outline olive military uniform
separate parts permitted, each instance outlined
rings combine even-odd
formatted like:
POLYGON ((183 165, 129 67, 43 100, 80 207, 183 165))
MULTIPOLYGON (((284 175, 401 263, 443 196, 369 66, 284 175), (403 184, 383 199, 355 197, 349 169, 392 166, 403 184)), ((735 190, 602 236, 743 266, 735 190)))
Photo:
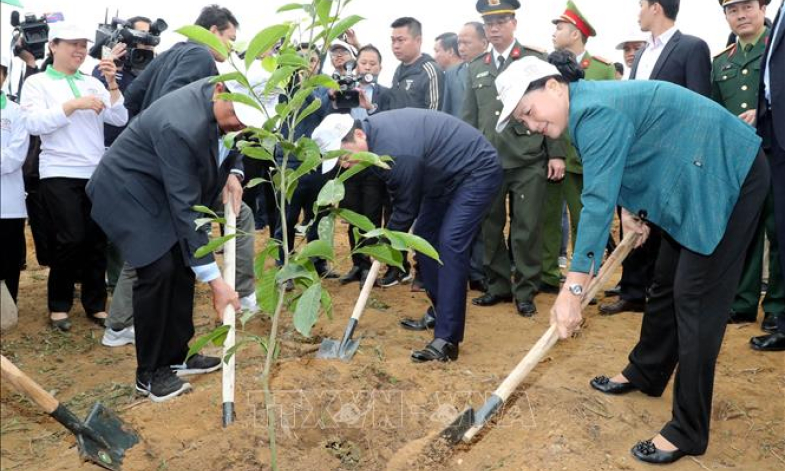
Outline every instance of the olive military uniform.
MULTIPOLYGON (((764 312, 779 315, 785 315, 785 284, 779 262, 779 249, 775 229, 773 195, 769 193, 759 226, 748 251, 743 274, 732 308, 734 312, 753 321, 756 317, 760 298, 764 241, 766 235, 770 242, 770 263, 769 286, 763 301, 764 312)), ((756 108, 758 98, 761 62, 770 33, 767 28, 755 44, 742 45, 738 40, 714 58, 712 72, 712 98, 736 116, 756 108)))
POLYGON ((491 207, 482 229, 485 246, 485 267, 488 278, 489 294, 500 296, 514 295, 519 303, 532 301, 541 274, 542 240, 542 212, 546 189, 548 158, 564 158, 566 145, 562 140, 553 140, 532 132, 521 122, 507 127, 502 133, 497 133, 495 129, 502 107, 494 82, 496 78, 511 62, 527 56, 534 56, 540 59, 547 58, 544 52, 515 42, 508 57, 499 69, 492 52, 481 55, 469 64, 463 119, 483 133, 499 152, 504 170, 504 179, 501 190, 491 207), (510 223, 511 245, 515 268, 512 282, 510 278, 511 268, 503 230, 507 222, 507 201, 510 197, 510 223))

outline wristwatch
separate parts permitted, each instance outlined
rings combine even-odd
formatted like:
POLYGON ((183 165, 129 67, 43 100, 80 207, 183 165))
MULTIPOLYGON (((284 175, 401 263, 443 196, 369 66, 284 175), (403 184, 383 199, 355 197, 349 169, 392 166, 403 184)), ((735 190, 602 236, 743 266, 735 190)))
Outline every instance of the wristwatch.
POLYGON ((583 295, 583 286, 579 284, 571 284, 568 286, 568 290, 574 295, 578 297, 582 297, 583 295))

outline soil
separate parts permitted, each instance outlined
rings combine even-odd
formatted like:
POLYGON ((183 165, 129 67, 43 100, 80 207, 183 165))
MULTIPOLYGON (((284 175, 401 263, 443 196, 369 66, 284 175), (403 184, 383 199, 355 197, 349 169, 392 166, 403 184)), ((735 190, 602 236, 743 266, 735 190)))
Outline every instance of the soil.
MULTIPOLYGON (((660 399, 635 393, 613 398, 594 392, 587 383, 595 374, 613 375, 625 366, 627 353, 637 340, 642 315, 631 313, 601 318, 593 306, 587 312, 588 323, 579 337, 557 344, 533 371, 497 419, 469 444, 450 448, 436 440, 437 433, 469 405, 477 409, 548 327, 548 310, 555 296, 537 296, 539 314, 530 320, 517 316, 511 303, 483 309, 468 304, 466 336, 457 362, 446 364, 412 364, 409 354, 429 342, 430 334, 405 331, 397 327, 401 317, 422 315, 428 305, 423 293, 412 293, 408 285, 376 290, 355 334, 362 337, 360 349, 350 362, 315 359, 315 351, 323 338, 340 339, 359 291, 357 284, 341 286, 333 279, 325 282, 335 301, 334 319, 321 318, 309 340, 295 333, 288 314, 283 324, 283 341, 273 380, 280 470, 642 470, 653 469, 636 462, 628 452, 637 440, 649 438, 670 418, 672 385, 660 399)), ((225 429, 221 425, 221 374, 192 378, 193 393, 159 405, 134 396, 135 355, 133 346, 109 349, 100 345, 102 329, 87 321, 77 301, 71 314, 75 324, 68 334, 49 329, 46 308, 46 269, 37 266, 28 234, 28 268, 22 273, 19 326, 2 335, 2 353, 83 418, 96 400, 112 408, 139 433, 143 441, 128 452, 122 469, 129 471, 201 470, 210 471, 270 470, 266 414, 259 379, 263 357, 259 347, 251 346, 237 354, 236 423, 225 429)), ((682 459, 669 470, 785 470, 785 358, 782 353, 760 354, 748 348, 749 337, 762 334, 757 325, 729 326, 716 370, 711 442, 706 455, 682 459)), ((80 463, 73 436, 20 395, 4 386, 0 395, 0 470, 98 470, 96 466, 80 463)), ((216 326, 206 287, 199 285, 194 316, 198 335, 216 326)), ((245 326, 247 332, 264 336, 269 329, 270 321, 258 315, 245 326)), ((336 266, 344 272, 350 263, 342 259, 336 266)))

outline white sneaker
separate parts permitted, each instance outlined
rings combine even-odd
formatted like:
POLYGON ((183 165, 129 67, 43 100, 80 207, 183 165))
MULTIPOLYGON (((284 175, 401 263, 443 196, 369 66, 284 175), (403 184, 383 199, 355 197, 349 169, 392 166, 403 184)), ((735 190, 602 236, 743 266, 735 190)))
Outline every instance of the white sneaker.
POLYGON ((130 344, 135 344, 135 330, 133 326, 122 329, 123 330, 115 331, 108 327, 106 328, 101 342, 104 346, 113 347, 118 347, 130 344))
POLYGON ((257 313, 260 309, 257 302, 255 293, 242 298, 240 300, 241 309, 244 311, 248 311, 252 313, 257 313))

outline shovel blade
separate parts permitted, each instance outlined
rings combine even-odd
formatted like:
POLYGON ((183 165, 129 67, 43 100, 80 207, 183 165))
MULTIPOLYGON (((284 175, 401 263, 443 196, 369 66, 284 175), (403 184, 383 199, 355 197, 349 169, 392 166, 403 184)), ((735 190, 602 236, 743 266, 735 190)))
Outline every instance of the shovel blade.
POLYGON ((138 435, 111 410, 96 402, 84 423, 85 432, 77 434, 77 444, 80 455, 83 460, 91 462, 106 469, 117 471, 121 469, 122 461, 126 450, 138 443, 139 439, 138 435))
POLYGON ((316 358, 323 359, 334 359, 339 357, 340 342, 335 340, 329 339, 323 339, 323 340, 318 351, 317 350, 316 358))
POLYGON ((459 443, 466 432, 474 425, 475 417, 474 409, 470 407, 465 410, 449 425, 440 433, 440 437, 444 439, 448 444, 453 445, 459 443))
POLYGON ((339 353, 338 357, 344 361, 350 361, 359 348, 359 340, 347 340, 345 344, 341 347, 339 347, 339 353))

